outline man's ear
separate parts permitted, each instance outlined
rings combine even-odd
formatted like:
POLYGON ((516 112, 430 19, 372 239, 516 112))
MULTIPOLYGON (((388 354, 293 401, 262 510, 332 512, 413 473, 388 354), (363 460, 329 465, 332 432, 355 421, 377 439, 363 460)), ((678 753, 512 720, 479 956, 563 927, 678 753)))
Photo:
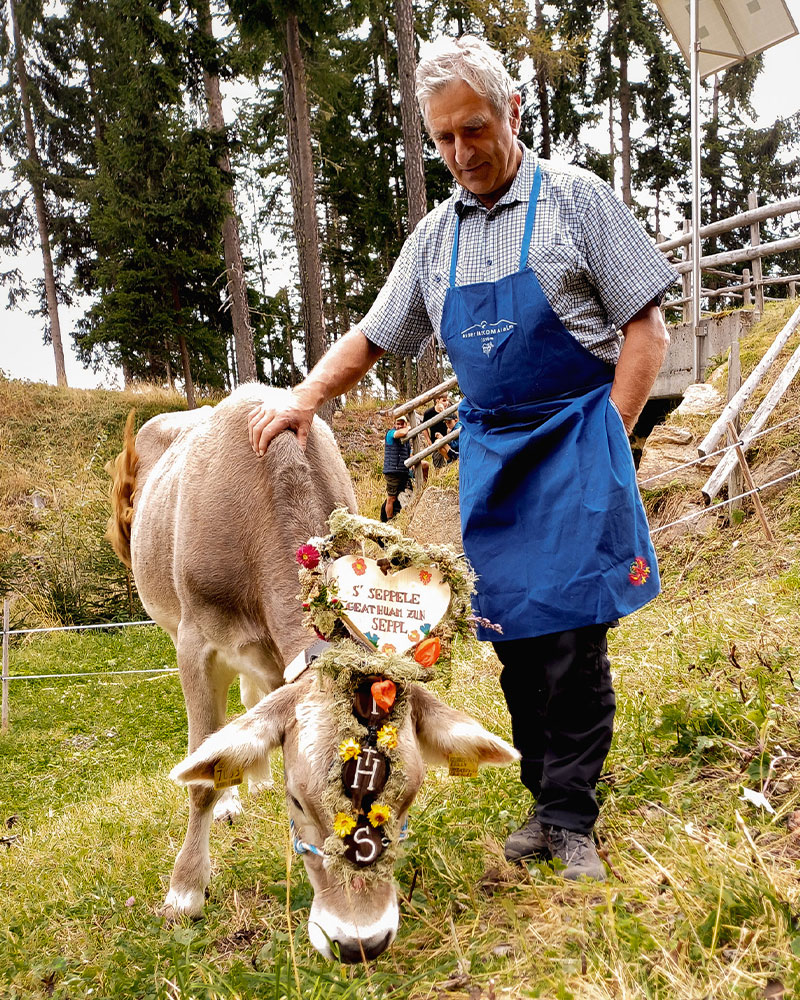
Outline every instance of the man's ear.
POLYGON ((465 713, 450 708, 420 685, 414 684, 409 687, 409 697, 413 720, 422 754, 427 763, 435 764, 447 764, 450 756, 459 756, 472 759, 481 764, 506 765, 520 759, 520 753, 504 740, 490 732, 473 718, 465 713))
POLYGON ((184 760, 171 771, 169 777, 178 784, 215 786, 215 770, 218 775, 237 775, 242 779, 252 769, 260 774, 270 752, 281 745, 287 726, 294 717, 299 686, 295 684, 281 687, 263 699, 246 713, 211 735, 184 760))
POLYGON ((510 121, 513 134, 518 135, 521 123, 521 97, 519 93, 514 93, 511 98, 510 103, 510 121))

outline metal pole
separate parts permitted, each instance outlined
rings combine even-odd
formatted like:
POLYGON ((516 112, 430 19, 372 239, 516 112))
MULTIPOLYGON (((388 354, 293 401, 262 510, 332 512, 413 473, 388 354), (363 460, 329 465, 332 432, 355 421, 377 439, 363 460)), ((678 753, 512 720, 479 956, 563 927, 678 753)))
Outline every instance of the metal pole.
POLYGON ((690 0, 690 65, 691 87, 691 143, 692 177, 692 300, 691 317, 694 345, 694 381, 699 382, 702 376, 702 360, 700 326, 700 295, 701 289, 700 248, 701 208, 700 118, 699 105, 700 77, 699 68, 698 12, 699 0, 690 0))
POLYGON ((9 674, 9 626, 10 600, 5 597, 3 608, 2 666, 2 706, 0 724, 0 731, 5 732, 8 730, 8 696, 9 674))

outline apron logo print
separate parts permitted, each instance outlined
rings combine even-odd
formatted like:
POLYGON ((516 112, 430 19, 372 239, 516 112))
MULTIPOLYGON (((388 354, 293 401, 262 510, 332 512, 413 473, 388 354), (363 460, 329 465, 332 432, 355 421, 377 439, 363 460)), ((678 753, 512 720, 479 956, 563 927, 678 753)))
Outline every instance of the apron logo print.
POLYGON ((494 345, 493 339, 486 339, 482 344, 482 350, 484 354, 488 357, 494 345))
POLYGON ((632 584, 636 586, 641 586, 646 582, 651 572, 648 562, 642 557, 636 557, 630 566, 629 575, 629 579, 632 584))
POLYGON ((460 337, 464 340, 480 337, 484 339, 511 333, 518 324, 516 322, 505 319, 501 319, 492 324, 484 320, 465 329, 460 332, 460 337))

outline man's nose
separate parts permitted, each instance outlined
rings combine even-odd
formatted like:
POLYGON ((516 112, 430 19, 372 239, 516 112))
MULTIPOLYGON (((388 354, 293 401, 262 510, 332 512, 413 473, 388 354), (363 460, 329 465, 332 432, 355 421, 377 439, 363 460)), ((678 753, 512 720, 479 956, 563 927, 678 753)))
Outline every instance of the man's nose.
POLYGON ((455 158, 457 165, 463 168, 469 166, 474 154, 474 144, 468 139, 463 137, 455 136, 455 158))

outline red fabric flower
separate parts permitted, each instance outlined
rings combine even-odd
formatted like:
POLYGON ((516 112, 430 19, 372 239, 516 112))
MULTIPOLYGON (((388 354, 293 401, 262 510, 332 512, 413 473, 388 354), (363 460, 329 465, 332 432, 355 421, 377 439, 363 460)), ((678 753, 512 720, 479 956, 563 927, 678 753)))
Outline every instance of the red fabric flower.
POLYGON ((304 544, 297 549, 296 560, 299 565, 309 569, 313 569, 320 563, 320 552, 312 545, 308 544, 304 544))
POLYGON ((629 577, 630 582, 636 586, 643 585, 649 577, 651 570, 650 566, 643 557, 636 557, 630 566, 629 577))
POLYGON ((363 558, 357 558, 352 565, 352 568, 356 575, 363 575, 366 571, 366 564, 363 558))
POLYGON ((432 575, 429 571, 425 570, 420 570, 419 577, 423 585, 427 585, 432 579, 432 575))

